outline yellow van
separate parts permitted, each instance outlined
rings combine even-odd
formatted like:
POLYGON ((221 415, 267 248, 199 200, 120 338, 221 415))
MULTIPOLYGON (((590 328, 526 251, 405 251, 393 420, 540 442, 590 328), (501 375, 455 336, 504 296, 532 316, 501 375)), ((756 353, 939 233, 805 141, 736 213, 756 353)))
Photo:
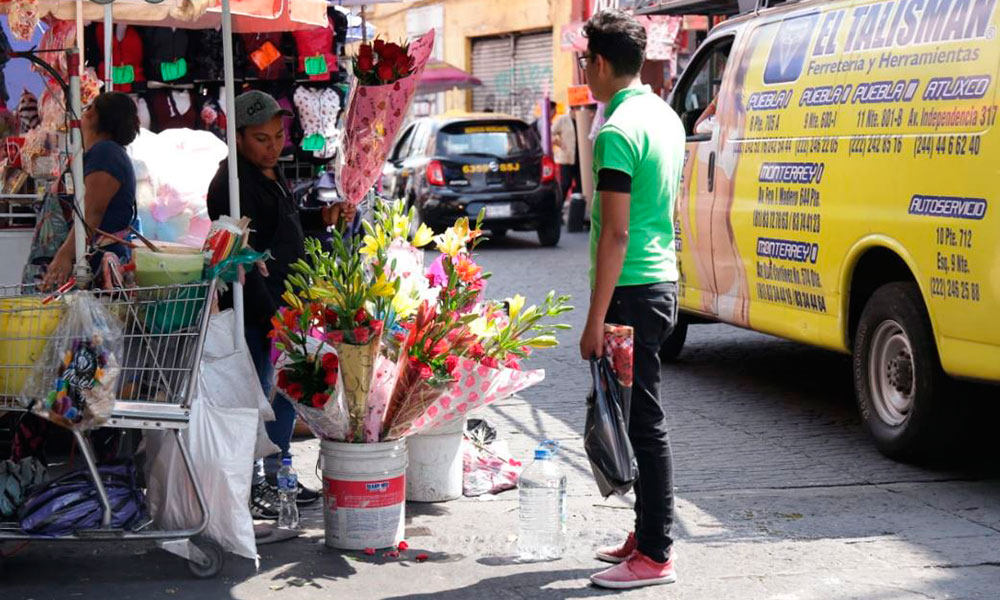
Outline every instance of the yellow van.
MULTIPOLYGON (((689 132, 683 183, 676 215, 677 247, 682 269, 680 292, 684 322, 719 321, 853 355, 855 389, 861 413, 882 452, 903 460, 928 452, 949 430, 958 399, 949 393, 951 377, 1000 383, 1000 228, 994 191, 1000 188, 1000 132, 998 128, 997 79, 1000 75, 997 0, 805 0, 747 14, 721 24, 709 36, 679 80, 670 101, 689 132)), ((664 358, 675 357, 682 347, 687 325, 682 325, 663 349, 664 358)))

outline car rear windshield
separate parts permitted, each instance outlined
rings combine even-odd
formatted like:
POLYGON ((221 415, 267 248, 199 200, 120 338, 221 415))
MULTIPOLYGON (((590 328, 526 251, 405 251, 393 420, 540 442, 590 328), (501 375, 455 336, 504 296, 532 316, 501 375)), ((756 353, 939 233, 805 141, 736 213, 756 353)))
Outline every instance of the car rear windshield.
POLYGON ((485 155, 504 157, 524 154, 538 151, 540 146, 537 134, 534 129, 522 122, 506 122, 468 123, 447 125, 437 134, 437 153, 444 156, 471 155, 485 155))

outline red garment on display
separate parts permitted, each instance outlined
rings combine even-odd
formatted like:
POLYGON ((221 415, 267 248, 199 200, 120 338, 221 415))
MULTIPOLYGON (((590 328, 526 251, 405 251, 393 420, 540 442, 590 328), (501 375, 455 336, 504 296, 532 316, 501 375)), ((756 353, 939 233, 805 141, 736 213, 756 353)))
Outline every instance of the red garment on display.
POLYGON ((147 102, 151 116, 152 132, 157 133, 167 129, 180 128, 196 129, 200 111, 194 102, 190 92, 179 90, 154 90, 147 93, 147 102), (183 101, 180 103, 187 106, 179 107, 177 98, 183 101), (182 108, 188 109, 182 113, 182 108))
MULTIPOLYGON (((120 42, 116 32, 112 32, 112 67, 129 65, 133 67, 135 83, 146 82, 143 70, 143 42, 141 37, 134 27, 126 27, 125 36, 120 42)), ((98 76, 103 79, 105 74, 104 37, 103 23, 96 23, 96 35, 99 46, 99 54, 102 59, 98 67, 98 76)), ((119 84, 114 87, 119 91, 128 92, 132 91, 132 84, 119 84)))
POLYGON ((327 81, 331 78, 329 73, 339 70, 336 57, 333 53, 334 39, 335 35, 332 21, 328 19, 326 28, 312 28, 294 31, 292 33, 296 43, 298 58, 297 71, 301 74, 305 74, 305 59, 322 55, 325 59, 329 72, 321 75, 310 76, 310 80, 319 81, 327 81))

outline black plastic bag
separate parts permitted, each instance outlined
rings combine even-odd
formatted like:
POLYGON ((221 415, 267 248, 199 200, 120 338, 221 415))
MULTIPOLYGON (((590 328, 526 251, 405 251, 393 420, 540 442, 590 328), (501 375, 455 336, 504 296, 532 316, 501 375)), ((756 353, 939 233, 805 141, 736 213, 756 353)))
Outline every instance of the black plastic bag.
POLYGON ((638 475, 638 470, 633 449, 628 436, 628 415, 630 410, 628 395, 622 393, 618 380, 607 357, 589 361, 595 387, 588 399, 588 407, 585 427, 584 444, 601 495, 606 498, 613 494, 623 495, 630 490, 638 475))

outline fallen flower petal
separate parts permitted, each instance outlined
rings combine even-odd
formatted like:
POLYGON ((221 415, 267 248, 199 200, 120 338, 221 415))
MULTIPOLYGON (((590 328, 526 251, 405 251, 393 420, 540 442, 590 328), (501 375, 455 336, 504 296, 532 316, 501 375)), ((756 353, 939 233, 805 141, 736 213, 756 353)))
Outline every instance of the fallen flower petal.
POLYGON ((400 555, 399 551, 393 550, 392 551, 388 551, 384 553, 383 552, 383 557, 394 558, 398 558, 400 555))
POLYGON ((366 555, 371 556, 375 555, 376 551, 374 548, 369 547, 364 549, 363 552, 366 555))
POLYGON ((397 547, 399 551, 405 551, 409 549, 408 543, 404 540, 400 541, 397 547))
POLYGON ((423 562, 428 560, 429 556, 427 554, 421 553, 423 554, 418 554, 414 559, 418 562, 423 562))

